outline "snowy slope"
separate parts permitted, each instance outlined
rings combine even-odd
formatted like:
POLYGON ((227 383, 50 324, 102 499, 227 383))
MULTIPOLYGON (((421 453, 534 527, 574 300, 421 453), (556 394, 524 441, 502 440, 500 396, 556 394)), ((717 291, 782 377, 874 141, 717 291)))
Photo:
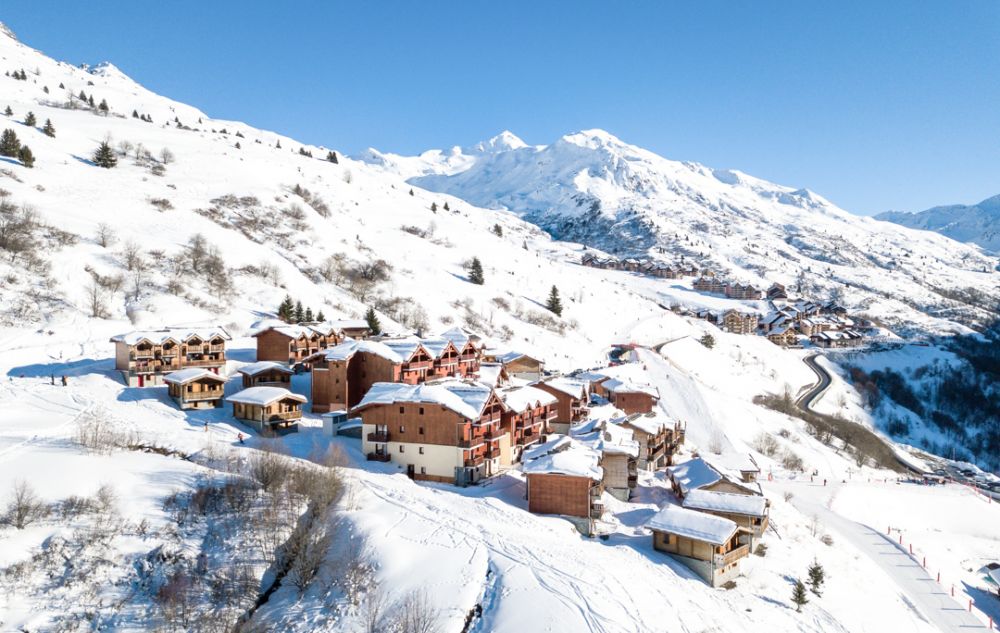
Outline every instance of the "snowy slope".
POLYGON ((938 232, 958 241, 972 243, 994 253, 1000 252, 1000 196, 994 196, 974 205, 953 205, 941 206, 914 213, 896 212, 887 212, 877 215, 877 219, 896 223, 907 227, 938 232))
MULTIPOLYGON (((602 130, 587 130, 565 136, 546 146, 527 146, 521 142, 497 143, 503 150, 460 154, 454 148, 444 161, 441 153, 429 152, 416 159, 378 154, 381 168, 398 167, 398 173, 414 184, 434 191, 447 192, 484 207, 509 209, 560 238, 576 241, 621 256, 647 256, 668 261, 684 257, 728 273, 737 281, 766 285, 776 280, 814 296, 841 292, 846 303, 900 324, 917 319, 909 311, 948 315, 969 323, 992 319, 996 314, 970 302, 959 306, 942 296, 936 288, 983 288, 997 298, 996 260, 975 249, 932 234, 849 214, 812 191, 773 184, 737 171, 713 169, 696 163, 672 161, 627 143, 602 130), (424 176, 412 176, 422 168, 424 176)), ((372 161, 371 152, 359 159, 372 161)))

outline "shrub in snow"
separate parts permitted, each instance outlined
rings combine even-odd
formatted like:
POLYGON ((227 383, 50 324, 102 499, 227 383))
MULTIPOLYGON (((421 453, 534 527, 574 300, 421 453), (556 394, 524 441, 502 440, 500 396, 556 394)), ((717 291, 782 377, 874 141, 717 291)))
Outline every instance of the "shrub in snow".
POLYGON ((25 480, 18 480, 14 485, 7 505, 4 512, 3 521, 19 530, 45 517, 48 513, 48 508, 25 480))

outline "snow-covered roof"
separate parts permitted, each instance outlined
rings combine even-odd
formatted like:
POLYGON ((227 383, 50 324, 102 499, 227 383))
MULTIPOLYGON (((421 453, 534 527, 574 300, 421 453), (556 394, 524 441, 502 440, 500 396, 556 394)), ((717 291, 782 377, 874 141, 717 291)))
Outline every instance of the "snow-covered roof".
POLYGON ((414 385, 399 383, 375 383, 365 395, 355 410, 370 406, 403 403, 437 404, 450 410, 469 420, 475 420, 479 418, 492 392, 492 388, 486 384, 454 380, 414 385))
POLYGON ((429 352, 432 357, 436 359, 441 357, 450 344, 454 348, 454 343, 448 339, 444 338, 423 338, 418 341, 429 352))
POLYGON ((527 354, 515 351, 512 351, 494 355, 498 361, 505 365, 520 359, 527 359, 535 362, 541 364, 542 361, 527 354))
POLYGON ((324 356, 327 361, 343 361, 348 359, 358 353, 369 353, 386 359, 394 363, 402 363, 404 359, 401 355, 382 342, 367 340, 355 341, 357 340, 349 340, 329 348, 319 353, 324 356))
POLYGON ((272 361, 260 361, 248 364, 239 368, 238 372, 247 376, 254 376, 269 371, 278 371, 289 375, 295 373, 283 364, 272 361))
POLYGON ((673 534, 717 545, 722 545, 729 541, 739 528, 736 523, 728 519, 688 509, 675 505, 666 505, 646 523, 646 527, 652 530, 673 534))
POLYGON ((456 326, 445 331, 438 335, 440 337, 451 341, 456 347, 460 349, 473 339, 474 335, 460 327, 456 326))
POLYGON ((418 349, 423 349, 431 357, 436 358, 435 354, 429 349, 423 345, 421 339, 415 338, 384 339, 381 343, 397 354, 404 361, 410 359, 418 349))
POLYGON ((757 517, 762 517, 766 514, 767 500, 762 496, 731 493, 697 489, 691 491, 684 497, 683 506, 690 509, 720 512, 757 517))
POLYGON ((499 386, 501 382, 503 371, 503 366, 499 363, 481 363, 478 372, 480 382, 491 385, 495 387, 499 386))
POLYGON ((227 341, 231 338, 226 330, 219 328, 167 328, 158 330, 135 331, 114 336, 109 341, 114 342, 122 342, 128 345, 134 345, 146 339, 154 344, 161 344, 169 340, 184 342, 195 336, 203 340, 208 340, 219 337, 227 341))
POLYGON ((269 386, 258 386, 243 390, 227 398, 227 402, 234 402, 238 403, 262 406, 266 406, 276 401, 288 398, 303 403, 307 401, 307 397, 291 392, 285 388, 269 386))
POLYGON ((666 428, 673 428, 675 425, 675 421, 666 416, 662 411, 656 409, 647 413, 635 413, 618 422, 651 435, 657 435, 666 428))
POLYGON ((613 393, 641 393, 649 395, 657 399, 659 394, 656 388, 651 385, 622 380, 617 378, 610 378, 602 383, 603 388, 613 393))
POLYGON ((332 326, 338 330, 353 329, 351 330, 362 329, 370 329, 368 322, 364 319, 340 319, 338 320, 332 320, 327 322, 332 326))
POLYGON ((508 407, 515 411, 520 412, 538 405, 553 405, 557 403, 557 398, 547 391, 530 386, 507 387, 498 392, 501 398, 508 407))
POLYGON ((623 427, 608 420, 594 420, 571 428, 571 433, 574 439, 587 444, 604 454, 622 454, 638 458, 639 450, 639 443, 634 439, 632 430, 623 427))
POLYGON ((562 377, 557 377, 536 384, 537 387, 543 385, 576 398, 585 398, 588 388, 588 384, 572 378, 562 377))
POLYGON ((600 465, 600 453, 585 444, 563 435, 555 435, 544 443, 527 449, 522 456, 522 471, 527 474, 559 474, 599 480, 603 479, 603 470, 600 465))
POLYGON ((682 493, 686 495, 692 490, 711 485, 723 479, 721 474, 701 458, 695 458, 685 462, 668 468, 672 478, 681 489, 682 493))
POLYGON ((226 382, 226 378, 222 377, 207 369, 192 367, 172 372, 164 376, 163 380, 167 383, 183 385, 196 380, 204 378, 208 378, 222 383, 226 382))
POLYGON ((746 453, 733 453, 720 456, 711 456, 710 461, 712 466, 717 469, 722 468, 737 472, 760 472, 759 466, 750 454, 746 453))

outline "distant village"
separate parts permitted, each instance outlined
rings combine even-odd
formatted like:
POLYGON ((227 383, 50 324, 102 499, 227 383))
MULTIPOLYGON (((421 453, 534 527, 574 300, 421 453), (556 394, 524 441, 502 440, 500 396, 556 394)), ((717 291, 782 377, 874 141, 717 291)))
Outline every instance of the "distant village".
POLYGON ((725 310, 691 310, 683 306, 672 306, 672 310, 683 315, 692 315, 714 324, 724 331, 737 334, 765 336, 770 342, 783 347, 799 346, 804 339, 814 346, 825 348, 845 348, 858 347, 866 342, 864 332, 873 328, 873 324, 865 318, 849 316, 847 309, 833 301, 819 303, 805 299, 790 300, 785 285, 775 282, 765 291, 755 286, 721 279, 710 269, 699 269, 689 264, 668 264, 631 258, 621 259, 602 257, 589 253, 580 258, 583 266, 640 273, 664 279, 680 279, 684 277, 695 277, 691 285, 693 290, 734 300, 753 301, 767 300, 770 310, 765 314, 743 308, 733 308, 725 310))
POLYGON ((306 409, 321 418, 323 434, 356 440, 366 461, 419 480, 462 486, 482 484, 514 469, 523 473, 527 509, 532 513, 563 516, 586 535, 601 535, 606 524, 605 494, 626 503, 634 496, 641 471, 663 471, 675 497, 646 523, 655 549, 679 559, 713 586, 723 585, 739 574, 739 561, 751 552, 768 527, 769 504, 756 481, 761 472, 750 456, 730 461, 696 456, 675 463, 685 439, 686 422, 669 418, 658 404, 660 395, 641 364, 627 357, 633 352, 619 349, 626 362, 609 362, 609 366, 557 376, 545 370, 545 361, 520 352, 490 348, 476 335, 456 327, 432 337, 374 335, 364 320, 266 324, 254 332, 256 360, 239 366, 228 390, 226 346, 232 337, 222 328, 179 328, 131 332, 114 337, 116 369, 129 387, 146 389, 166 386, 167 395, 182 411, 231 407, 231 416, 251 434, 277 438, 298 431, 306 409), (308 392, 296 393, 292 377, 307 374, 308 392))

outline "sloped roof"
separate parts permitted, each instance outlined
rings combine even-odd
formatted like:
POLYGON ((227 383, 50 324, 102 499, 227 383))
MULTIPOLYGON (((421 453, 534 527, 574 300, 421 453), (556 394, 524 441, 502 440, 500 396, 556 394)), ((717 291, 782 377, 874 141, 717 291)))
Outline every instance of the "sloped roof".
POLYGON ((197 368, 193 367, 176 371, 165 375, 163 379, 166 383, 183 385, 199 379, 206 378, 214 380, 224 384, 227 381, 225 377, 220 376, 204 368, 197 368))
POLYGON ((652 530, 673 534, 717 545, 722 545, 729 541, 739 528, 736 523, 728 519, 688 509, 675 505, 666 505, 646 523, 646 527, 652 530))
POLYGON ((478 372, 480 382, 496 387, 500 385, 504 372, 502 364, 498 363, 481 363, 478 372))
POLYGON ((294 373, 293 371, 283 364, 272 361, 259 361, 257 362, 248 364, 239 368, 238 372, 247 376, 254 376, 269 371, 277 371, 290 375, 294 373))
POLYGON ((536 407, 536 403, 542 405, 553 405, 557 403, 557 398, 547 391, 530 386, 520 386, 516 387, 510 387, 500 390, 498 393, 508 407, 514 411, 521 412, 527 409, 536 407))
POLYGON ((377 341, 365 340, 358 341, 354 340, 349 340, 329 348, 320 352, 327 361, 343 361, 348 359, 358 353, 367 353, 382 357, 394 363, 402 363, 404 360, 401 355, 383 343, 377 341))
POLYGON ((758 517, 762 517, 766 514, 767 501, 763 496, 739 494, 696 489, 689 492, 684 498, 683 507, 695 510, 704 510, 758 517))
POLYGON ((276 401, 289 398, 297 401, 303 403, 307 402, 307 398, 299 394, 296 394, 284 388, 269 386, 258 386, 245 389, 225 399, 229 402, 234 402, 238 403, 262 406, 266 406, 276 401))
POLYGON ((525 358, 540 364, 543 362, 536 358, 524 353, 512 351, 501 354, 497 354, 496 357, 497 361, 505 365, 520 359, 525 358))
POLYGON ((375 383, 355 408, 357 410, 371 406, 404 403, 438 404, 460 415, 464 418, 472 420, 479 418, 493 390, 486 384, 453 380, 413 385, 399 383, 375 383))
POLYGON ((559 474, 599 480, 603 479, 603 470, 600 465, 600 454, 592 448, 567 436, 555 435, 544 443, 527 449, 522 456, 522 471, 527 474, 559 474))
POLYGON ((654 408, 653 411, 646 413, 635 413, 618 422, 620 424, 626 425, 644 432, 651 435, 659 434, 664 428, 673 428, 676 422, 658 409, 654 408))
POLYGON ((218 337, 228 340, 232 337, 222 328, 165 328, 157 330, 134 331, 113 336, 109 341, 114 342, 122 342, 128 345, 134 345, 143 340, 147 340, 155 344, 161 344, 169 340, 173 340, 177 342, 183 342, 194 336, 207 340, 218 337))
POLYGON ((565 377, 558 377, 534 384, 538 387, 545 386, 575 398, 583 398, 587 392, 588 384, 581 381, 565 377))
POLYGON ((695 458, 685 462, 668 468, 672 478, 681 489, 682 493, 686 495, 692 490, 711 485, 722 480, 722 475, 714 468, 701 458, 695 458))
POLYGON ((571 429, 573 438, 588 445, 605 454, 622 454, 638 458, 639 448, 639 443, 634 439, 632 430, 625 428, 607 420, 591 421, 571 429))

